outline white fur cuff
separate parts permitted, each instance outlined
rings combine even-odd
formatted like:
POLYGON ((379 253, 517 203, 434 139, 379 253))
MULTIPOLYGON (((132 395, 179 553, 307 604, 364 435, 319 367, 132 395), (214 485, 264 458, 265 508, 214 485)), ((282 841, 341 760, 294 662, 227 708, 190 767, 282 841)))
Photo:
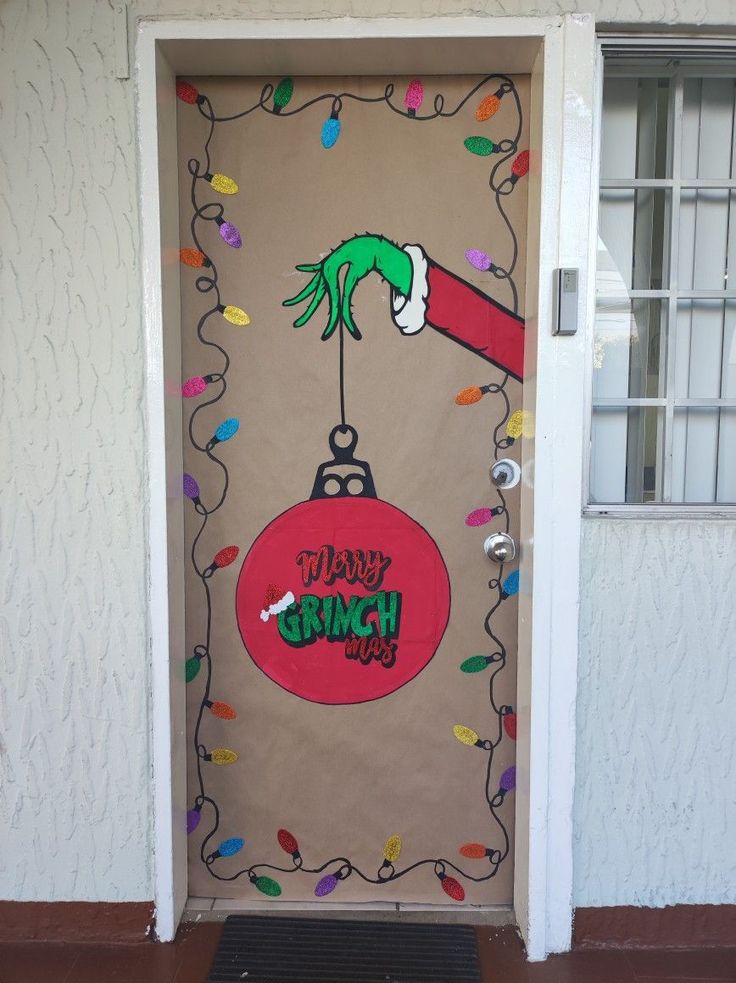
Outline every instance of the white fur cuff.
POLYGON ((426 299, 428 295, 428 264, 426 256, 420 245, 403 245, 403 251, 410 257, 412 264, 412 280, 410 294, 408 298, 392 289, 392 317, 394 322, 400 329, 402 334, 409 335, 416 334, 424 327, 427 304, 426 299))

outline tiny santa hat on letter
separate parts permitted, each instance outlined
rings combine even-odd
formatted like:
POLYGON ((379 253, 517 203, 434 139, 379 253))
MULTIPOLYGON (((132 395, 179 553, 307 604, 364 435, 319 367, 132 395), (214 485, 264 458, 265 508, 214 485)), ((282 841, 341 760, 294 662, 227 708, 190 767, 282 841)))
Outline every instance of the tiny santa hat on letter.
POLYGON ((270 615, 276 615, 282 612, 291 604, 295 602, 294 594, 290 591, 285 592, 279 587, 272 584, 267 588, 262 609, 260 615, 261 620, 266 622, 270 615))

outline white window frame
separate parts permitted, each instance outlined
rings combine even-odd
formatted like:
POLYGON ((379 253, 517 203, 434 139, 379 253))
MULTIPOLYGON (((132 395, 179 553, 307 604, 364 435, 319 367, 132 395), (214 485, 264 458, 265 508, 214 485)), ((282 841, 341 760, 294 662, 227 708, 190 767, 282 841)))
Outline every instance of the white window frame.
MULTIPOLYGON (((659 58, 672 51, 689 61, 675 69, 669 69, 661 64, 636 69, 641 77, 687 76, 702 77, 724 77, 723 61, 736 59, 736 40, 677 36, 601 35, 596 40, 595 111, 593 134, 593 186, 597 189, 591 210, 589 303, 596 309, 596 278, 599 196, 601 188, 671 188, 675 189, 736 188, 736 178, 718 181, 691 179, 680 181, 678 153, 674 152, 672 177, 668 179, 652 179, 600 180, 603 89, 606 51, 624 52, 633 60, 646 57, 659 58)), ((736 503, 693 504, 680 502, 634 503, 591 503, 592 422, 594 406, 613 405, 624 408, 640 406, 663 407, 667 415, 665 457, 669 460, 664 474, 672 474, 673 413, 675 407, 699 406, 735 407, 736 398, 692 399, 677 397, 669 390, 664 398, 655 399, 634 397, 608 400, 593 398, 593 356, 594 332, 591 333, 586 369, 585 464, 583 478, 583 513, 591 515, 651 518, 655 516, 695 519, 718 518, 733 520, 736 516, 736 503)), ((677 299, 735 298, 736 290, 699 290, 677 291, 676 281, 673 288, 662 290, 629 290, 627 295, 633 299, 659 298, 668 305, 668 332, 675 322, 677 299)), ((679 195, 673 195, 669 220, 673 229, 678 228, 679 195)), ((674 344, 669 344, 666 379, 673 379, 674 344)), ((609 64, 607 74, 631 75, 631 68, 609 64)), ((669 255, 670 268, 677 263, 676 250, 669 255)), ((674 135, 675 152, 679 149, 678 134, 674 135)), ((679 127, 678 113, 675 108, 675 127, 679 127)))

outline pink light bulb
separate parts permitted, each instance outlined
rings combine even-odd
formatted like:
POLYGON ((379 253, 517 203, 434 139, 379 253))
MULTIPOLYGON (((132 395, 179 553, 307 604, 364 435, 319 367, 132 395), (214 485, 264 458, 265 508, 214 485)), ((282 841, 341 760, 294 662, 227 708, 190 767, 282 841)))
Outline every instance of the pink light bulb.
POLYGON ((204 392, 207 387, 207 383, 203 377, 192 377, 185 382, 181 388, 182 396, 186 398, 192 398, 204 392))
POLYGON ((493 509, 489 508, 479 508, 470 512, 465 519, 465 524, 468 526, 475 527, 483 525, 491 521, 494 515, 493 509))
POLYGON ((404 99, 404 103, 411 115, 415 115, 416 111, 421 107, 424 96, 424 90, 421 80, 415 79, 410 82, 407 88, 404 99))

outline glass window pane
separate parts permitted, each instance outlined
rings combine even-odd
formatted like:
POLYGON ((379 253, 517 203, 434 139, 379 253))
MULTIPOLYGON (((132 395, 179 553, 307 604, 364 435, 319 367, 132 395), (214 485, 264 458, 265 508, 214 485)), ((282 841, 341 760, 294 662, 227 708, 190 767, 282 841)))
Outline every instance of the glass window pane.
POLYGON ((736 300, 678 300, 675 342, 675 365, 674 396, 682 398, 703 398, 736 397, 736 300))
POLYGON ((596 407, 593 413, 591 467, 591 502, 598 504, 618 503, 637 504, 661 501, 662 488, 663 433, 664 411, 657 407, 632 407, 620 408, 596 407))
POLYGON ((683 178, 720 179, 733 177, 734 139, 734 97, 736 90, 736 80, 732 78, 685 78, 683 82, 683 103, 681 169, 683 178))
POLYGON ((595 398, 630 397, 662 397, 665 393, 666 340, 666 305, 659 300, 611 298, 599 298, 597 302, 595 325, 593 390, 595 398))
POLYGON ((684 407, 675 409, 673 437, 673 502, 709 504, 719 502, 736 502, 736 407, 684 407))
POLYGON ((668 285, 668 243, 670 190, 648 188, 635 190, 604 189, 601 193, 599 212, 599 241, 598 264, 601 272, 605 271, 612 283, 619 282, 623 289, 665 289, 668 285))
POLYGON ((667 128, 670 80, 666 78, 631 78, 609 77, 604 80, 601 173, 602 179, 645 178, 660 178, 669 176, 667 168, 667 128))
POLYGON ((697 190, 685 189, 681 194, 679 240, 678 288, 683 290, 694 289, 722 290, 736 287, 736 192, 718 189, 697 190))

